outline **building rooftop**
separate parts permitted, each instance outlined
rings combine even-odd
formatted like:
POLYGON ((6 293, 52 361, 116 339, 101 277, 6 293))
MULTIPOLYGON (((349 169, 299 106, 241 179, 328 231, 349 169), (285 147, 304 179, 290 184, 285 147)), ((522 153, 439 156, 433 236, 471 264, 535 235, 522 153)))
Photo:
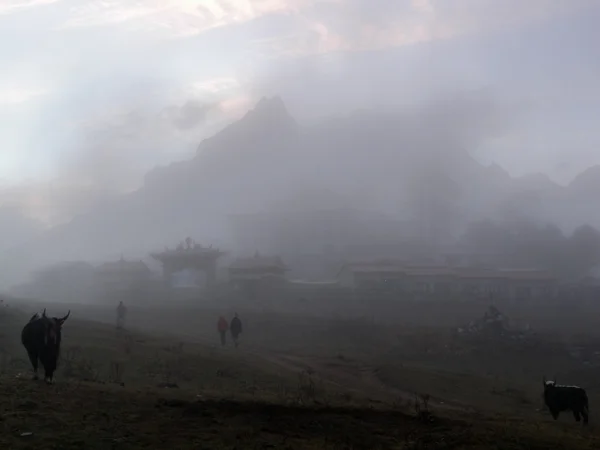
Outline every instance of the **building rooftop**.
POLYGON ((335 287, 339 286, 338 280, 311 281, 301 280, 289 280, 289 285, 297 287, 330 287, 335 286, 335 287))
POLYGON ((408 276, 417 276, 415 277, 424 276, 440 276, 453 277, 459 275, 451 269, 447 268, 433 267, 406 267, 404 273, 408 276))
POLYGON ((286 270, 287 269, 281 258, 277 256, 263 256, 256 254, 253 257, 236 259, 229 267, 230 269, 239 270, 262 269, 269 270, 267 269, 286 270))
POLYGON ((460 268, 440 265, 427 265, 405 264, 400 262, 386 261, 377 261, 370 263, 352 263, 343 265, 340 271, 349 270, 354 273, 388 273, 403 274, 409 277, 413 276, 417 277, 428 276, 444 276, 465 279, 499 279, 516 280, 539 281, 548 281, 556 279, 549 271, 537 269, 487 269, 472 267, 464 267, 460 268))
POLYGON ((142 261, 129 261, 122 259, 118 261, 107 262, 99 266, 96 270, 100 273, 119 272, 142 273, 149 273, 151 272, 147 265, 142 261))
POLYGON ((93 271, 94 269, 93 265, 87 262, 81 261, 65 261, 59 263, 41 268, 36 271, 36 275, 45 275, 57 273, 64 273, 74 271, 93 271))
POLYGON ((174 249, 165 248, 165 250, 161 252, 155 252, 151 254, 151 257, 161 262, 172 260, 211 259, 215 259, 223 255, 225 253, 220 250, 211 246, 206 247, 196 243, 192 240, 188 238, 187 240, 181 243, 174 249))
POLYGON ((497 272, 510 279, 517 280, 552 280, 556 278, 556 277, 546 270, 530 269, 501 269, 497 272))

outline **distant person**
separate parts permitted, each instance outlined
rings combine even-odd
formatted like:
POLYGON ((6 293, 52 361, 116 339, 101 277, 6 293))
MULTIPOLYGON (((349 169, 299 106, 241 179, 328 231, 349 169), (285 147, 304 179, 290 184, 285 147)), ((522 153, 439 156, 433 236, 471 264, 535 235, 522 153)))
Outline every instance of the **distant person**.
POLYGON ((123 329, 124 327, 127 310, 127 309, 122 301, 120 301, 118 306, 117 309, 117 329, 123 329))
POLYGON ((227 320, 222 316, 220 316, 217 327, 219 332, 222 346, 226 346, 226 334, 228 330, 229 326, 227 320))
POLYGON ((238 340, 239 336, 242 332, 242 324, 240 319, 239 318, 237 313, 235 313, 235 315, 231 322, 230 327, 232 337, 234 344, 237 349, 238 346, 238 340))

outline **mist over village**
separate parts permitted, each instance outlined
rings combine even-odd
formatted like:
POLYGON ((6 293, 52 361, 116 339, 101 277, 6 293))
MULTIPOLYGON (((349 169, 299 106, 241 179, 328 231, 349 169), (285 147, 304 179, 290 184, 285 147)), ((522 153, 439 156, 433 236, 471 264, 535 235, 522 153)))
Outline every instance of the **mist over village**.
POLYGON ((562 287, 571 295, 585 295, 596 283, 596 266, 600 261, 600 234, 595 227, 595 211, 580 208, 600 187, 600 165, 585 170, 564 187, 542 174, 514 177, 496 164, 481 165, 460 144, 492 106, 482 101, 480 92, 452 98, 452 113, 436 118, 436 103, 421 110, 398 113, 359 112, 306 128, 297 124, 280 97, 263 98, 241 118, 201 143, 194 158, 153 169, 145 175, 143 185, 67 222, 47 229, 32 224, 17 228, 21 234, 31 230, 29 239, 5 250, 12 263, 12 281, 27 272, 29 279, 13 287, 14 292, 27 297, 45 296, 57 301, 99 301, 121 295, 146 301, 165 287, 176 297, 179 291, 202 297, 207 284, 248 284, 251 271, 254 284, 277 282, 298 297, 317 294, 323 285, 358 288, 364 284, 399 296, 404 289, 418 295, 436 294, 449 295, 556 297, 562 287), (198 260, 165 268, 159 253, 167 249, 198 252, 198 260), (215 267, 207 274, 203 252, 215 267), (448 130, 447 121, 456 121, 455 111, 464 116, 448 130), (238 276, 242 265, 250 272, 238 276))
POLYGON ((593 409, 600 401, 600 210, 600 137, 594 120, 600 111, 598 28, 600 5, 591 0, 517 2, 513 0, 299 0, 135 1, 0 0, 0 54, 7 67, 0 77, 0 391, 0 447, 5 448, 305 448, 555 448, 592 449, 600 445, 593 409))

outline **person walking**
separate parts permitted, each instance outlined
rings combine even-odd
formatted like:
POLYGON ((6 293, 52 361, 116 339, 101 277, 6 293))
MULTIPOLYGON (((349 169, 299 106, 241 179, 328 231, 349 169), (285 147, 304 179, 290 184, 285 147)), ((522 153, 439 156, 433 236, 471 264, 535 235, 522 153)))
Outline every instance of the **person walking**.
POLYGON ((239 336, 242 332, 242 324, 240 319, 239 318, 237 313, 235 313, 235 315, 231 322, 230 327, 231 332, 233 341, 236 348, 238 347, 238 340, 239 336))
POLYGON ((227 320, 222 316, 220 316, 217 326, 218 332, 219 332, 222 346, 226 346, 226 334, 228 330, 229 326, 227 320))
POLYGON ((121 300, 117 308, 117 329, 123 329, 124 327, 127 310, 125 306, 121 300))

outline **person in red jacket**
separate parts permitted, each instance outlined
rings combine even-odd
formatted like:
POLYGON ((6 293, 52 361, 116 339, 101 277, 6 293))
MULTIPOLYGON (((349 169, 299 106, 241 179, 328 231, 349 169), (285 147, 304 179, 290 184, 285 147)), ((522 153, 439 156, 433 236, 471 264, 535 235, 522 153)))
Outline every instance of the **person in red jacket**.
POLYGON ((217 327, 219 332, 222 346, 226 346, 226 334, 228 330, 229 326, 227 320, 222 316, 220 316, 217 327))

